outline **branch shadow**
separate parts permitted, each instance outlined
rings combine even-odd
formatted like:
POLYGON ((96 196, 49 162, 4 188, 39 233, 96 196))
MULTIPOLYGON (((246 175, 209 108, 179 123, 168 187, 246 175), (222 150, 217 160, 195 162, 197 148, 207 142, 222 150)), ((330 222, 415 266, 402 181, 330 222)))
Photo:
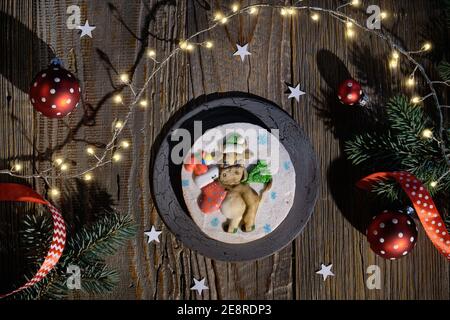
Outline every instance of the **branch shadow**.
MULTIPOLYGON (((352 76, 343 61, 333 53, 327 50, 320 50, 316 58, 320 75, 327 85, 321 89, 321 98, 314 97, 314 107, 319 116, 338 141, 342 156, 332 161, 327 173, 328 184, 332 196, 337 206, 346 219, 361 233, 365 233, 367 225, 373 215, 378 212, 372 205, 370 210, 365 199, 365 193, 357 189, 355 184, 363 175, 360 169, 354 167, 345 155, 345 142, 357 135, 370 130, 374 125, 373 120, 368 114, 376 107, 371 103, 367 109, 359 106, 346 106, 340 103, 337 97, 337 89, 344 80, 355 78, 362 83, 364 87, 376 85, 376 83, 366 79, 352 76)), ((366 50, 355 51, 353 55, 359 61, 365 61, 362 65, 366 66, 368 60, 366 50), (366 59, 361 58, 362 53, 366 59)), ((360 67, 357 74, 364 74, 364 70, 360 67)))
POLYGON ((0 11, 0 37, 0 41, 5 47, 0 50, 0 74, 11 82, 16 87, 26 93, 28 92, 32 77, 48 65, 48 61, 55 57, 55 54, 50 46, 41 39, 31 30, 28 27, 12 16, 4 12, 0 11))
MULTIPOLYGON (((16 37, 23 39, 28 39, 30 43, 36 44, 37 47, 34 46, 28 50, 19 50, 12 45, 11 50, 0 50, 0 61, 29 61, 29 52, 37 52, 48 51, 48 53, 39 55, 38 63, 33 62, 33 64, 24 66, 24 72, 13 72, 6 67, 6 64, 0 64, 0 71, 6 78, 23 91, 27 92, 29 88, 29 82, 25 79, 32 79, 33 76, 48 65, 48 61, 55 56, 48 45, 37 37, 34 33, 16 19, 12 17, 0 12, 0 26, 5 26, 6 32, 0 34, 4 43, 10 43, 6 40, 16 37)), ((71 128, 65 137, 61 142, 54 146, 41 151, 36 149, 33 143, 33 153, 2 159, 0 163, 8 163, 15 160, 27 162, 46 162, 51 163, 55 153, 59 152, 70 143, 76 141, 78 142, 83 141, 100 148, 105 147, 105 143, 93 141, 87 141, 77 138, 78 134, 83 127, 91 127, 96 125, 96 120, 99 113, 103 108, 107 102, 117 94, 121 93, 127 86, 126 84, 115 85, 113 76, 118 75, 118 71, 114 67, 108 55, 100 49, 95 48, 98 57, 109 77, 110 83, 112 90, 106 93, 95 105, 87 102, 83 100, 83 115, 73 128, 71 128)), ((176 4, 175 0, 162 0, 157 2, 151 7, 145 5, 147 12, 139 36, 133 33, 131 29, 125 22, 118 10, 112 3, 108 3, 108 8, 116 20, 123 25, 128 32, 139 41, 139 46, 134 63, 130 68, 128 74, 132 80, 137 68, 144 56, 149 42, 149 38, 153 37, 149 31, 151 23, 155 22, 157 12, 168 5, 174 6, 176 4)), ((16 118, 11 119, 23 127, 20 119, 16 118)), ((28 135, 26 138, 28 142, 34 141, 28 135)), ((177 39, 171 39, 175 42, 177 39)))
MULTIPOLYGON (((450 18, 446 16, 445 10, 442 9, 433 19, 429 19, 425 25, 421 29, 419 33, 419 38, 424 40, 422 42, 428 41, 433 44, 433 50, 427 53, 427 57, 431 62, 435 64, 439 64, 443 60, 450 60, 450 53, 449 32, 448 24, 450 27, 450 22, 446 21, 450 18)), ((434 4, 435 8, 442 7, 438 3, 434 4)), ((436 0, 432 1, 436 3, 436 0)))

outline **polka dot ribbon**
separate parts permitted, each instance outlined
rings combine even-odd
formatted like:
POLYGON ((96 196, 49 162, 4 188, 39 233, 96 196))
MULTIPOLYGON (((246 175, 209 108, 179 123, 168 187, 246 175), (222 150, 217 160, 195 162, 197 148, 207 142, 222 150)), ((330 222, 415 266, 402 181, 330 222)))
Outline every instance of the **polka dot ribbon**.
POLYGON ((358 182, 357 186, 363 189, 369 189, 377 181, 385 179, 394 179, 399 183, 412 202, 416 212, 425 230, 427 235, 437 249, 450 261, 450 236, 446 228, 446 226, 435 205, 432 198, 427 189, 416 177, 407 172, 380 172, 367 177, 358 182))
POLYGON ((53 221, 53 235, 51 245, 44 261, 40 268, 31 280, 19 288, 9 293, 0 296, 0 299, 10 296, 20 291, 30 287, 44 279, 47 275, 55 266, 61 257, 65 246, 66 234, 65 223, 60 211, 29 187, 23 185, 5 183, 0 185, 0 201, 5 202, 22 202, 42 204, 47 206, 52 215, 53 221))

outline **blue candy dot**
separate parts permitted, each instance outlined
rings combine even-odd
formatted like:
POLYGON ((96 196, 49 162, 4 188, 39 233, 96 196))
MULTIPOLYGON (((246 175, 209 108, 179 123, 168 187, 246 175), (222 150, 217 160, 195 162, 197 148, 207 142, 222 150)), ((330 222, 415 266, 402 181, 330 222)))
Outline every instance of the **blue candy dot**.
POLYGON ((217 218, 213 218, 210 223, 211 223, 211 226, 216 227, 218 226, 220 222, 218 218, 216 217, 217 218))
POLYGON ((182 186, 184 187, 188 187, 189 185, 189 180, 182 180, 182 186))
POLYGON ((277 198, 277 193, 275 192, 271 192, 271 199, 274 200, 277 198))
POLYGON ((266 234, 268 234, 268 233, 272 232, 271 226, 269 224, 265 224, 267 225, 264 225, 263 229, 266 234))
POLYGON ((285 170, 287 171, 290 169, 291 163, 289 161, 285 161, 283 165, 285 170))
POLYGON ((262 145, 266 145, 268 141, 268 139, 267 134, 261 134, 263 135, 259 135, 258 138, 258 144, 262 145))

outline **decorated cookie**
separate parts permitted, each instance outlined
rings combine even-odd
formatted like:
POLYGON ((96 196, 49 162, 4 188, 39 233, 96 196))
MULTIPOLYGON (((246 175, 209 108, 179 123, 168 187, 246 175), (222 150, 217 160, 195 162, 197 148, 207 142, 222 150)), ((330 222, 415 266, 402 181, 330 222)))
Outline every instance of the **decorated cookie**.
POLYGON ((181 173, 183 195, 188 212, 201 231, 212 239, 226 243, 239 244, 248 243, 265 237, 280 226, 288 214, 293 204, 296 187, 296 171, 289 154, 286 149, 276 136, 264 128, 248 123, 229 123, 207 131, 197 139, 186 158, 185 163, 194 162, 194 166, 183 166, 181 173), (206 171, 199 175, 195 175, 195 165, 204 165, 208 167, 206 171), (197 156, 193 159, 191 153, 197 156))

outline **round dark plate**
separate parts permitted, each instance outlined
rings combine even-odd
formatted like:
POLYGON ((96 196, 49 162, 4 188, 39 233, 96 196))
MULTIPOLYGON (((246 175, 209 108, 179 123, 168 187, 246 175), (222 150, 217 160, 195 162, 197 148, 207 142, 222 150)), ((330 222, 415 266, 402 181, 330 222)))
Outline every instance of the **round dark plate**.
POLYGON ((313 211, 318 196, 319 182, 319 173, 316 157, 310 143, 299 125, 283 110, 271 102, 255 96, 234 92, 225 94, 217 94, 199 99, 187 106, 172 118, 172 125, 161 135, 162 139, 155 157, 152 179, 153 189, 153 195, 159 214, 167 226, 184 245, 210 258, 225 261, 244 261, 262 258, 272 254, 286 246, 298 236, 307 223, 313 211), (230 244, 211 239, 203 233, 190 217, 185 205, 181 185, 181 165, 175 165, 170 160, 171 149, 179 142, 171 142, 171 135, 175 129, 186 129, 191 132, 193 138, 194 121, 203 121, 203 132, 223 124, 239 122, 246 122, 261 126, 267 130, 274 129, 279 129, 279 139, 289 153, 296 172, 296 189, 294 203, 285 220, 272 232, 263 238, 244 244, 230 244))

